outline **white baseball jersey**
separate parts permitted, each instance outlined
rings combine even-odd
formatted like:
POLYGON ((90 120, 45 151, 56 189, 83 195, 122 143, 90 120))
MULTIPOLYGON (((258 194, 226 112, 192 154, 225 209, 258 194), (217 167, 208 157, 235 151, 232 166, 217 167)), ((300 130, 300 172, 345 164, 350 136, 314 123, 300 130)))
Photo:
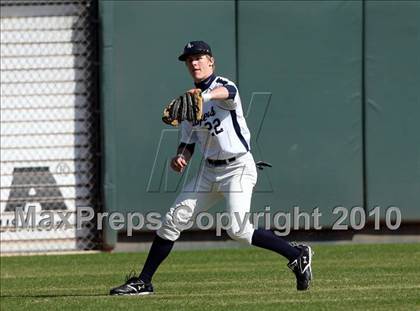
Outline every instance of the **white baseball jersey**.
POLYGON ((227 88, 229 92, 229 99, 223 101, 217 100, 212 100, 203 104, 203 119, 198 122, 193 122, 183 121, 181 125, 181 143, 190 144, 198 143, 205 159, 227 159, 239 156, 246 153, 250 150, 250 132, 247 126, 244 116, 239 93, 235 84, 231 81, 223 77, 213 75, 204 81, 195 85, 205 94, 218 87, 223 86, 227 88))

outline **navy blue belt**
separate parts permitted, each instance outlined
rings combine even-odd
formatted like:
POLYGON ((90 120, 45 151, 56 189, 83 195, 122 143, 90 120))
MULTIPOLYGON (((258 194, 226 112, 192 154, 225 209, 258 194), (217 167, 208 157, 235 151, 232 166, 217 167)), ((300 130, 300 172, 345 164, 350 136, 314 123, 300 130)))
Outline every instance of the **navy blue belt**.
POLYGON ((228 159, 222 160, 217 160, 207 159, 207 162, 212 165, 215 166, 219 166, 226 165, 233 162, 238 158, 235 157, 233 157, 228 159))

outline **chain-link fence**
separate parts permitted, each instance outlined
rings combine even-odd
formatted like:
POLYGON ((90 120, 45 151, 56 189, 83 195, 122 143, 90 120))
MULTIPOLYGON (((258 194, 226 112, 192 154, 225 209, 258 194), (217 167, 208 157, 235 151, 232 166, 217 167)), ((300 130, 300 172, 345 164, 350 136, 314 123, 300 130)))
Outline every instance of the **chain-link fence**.
POLYGON ((93 220, 77 225, 77 212, 84 206, 96 212, 99 208, 99 135, 97 83, 97 44, 96 1, 1 1, 1 187, 1 252, 16 252, 91 249, 98 247, 99 238, 93 220))

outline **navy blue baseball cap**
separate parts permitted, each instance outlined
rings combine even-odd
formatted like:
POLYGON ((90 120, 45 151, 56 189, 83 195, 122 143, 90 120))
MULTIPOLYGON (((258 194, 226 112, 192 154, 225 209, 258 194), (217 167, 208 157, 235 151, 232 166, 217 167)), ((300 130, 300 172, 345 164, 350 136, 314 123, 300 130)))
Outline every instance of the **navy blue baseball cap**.
POLYGON ((193 55, 202 54, 206 54, 212 56, 211 48, 210 47, 206 42, 202 41, 192 41, 188 43, 187 44, 184 48, 183 54, 182 54, 177 58, 181 61, 185 61, 188 56, 193 55))

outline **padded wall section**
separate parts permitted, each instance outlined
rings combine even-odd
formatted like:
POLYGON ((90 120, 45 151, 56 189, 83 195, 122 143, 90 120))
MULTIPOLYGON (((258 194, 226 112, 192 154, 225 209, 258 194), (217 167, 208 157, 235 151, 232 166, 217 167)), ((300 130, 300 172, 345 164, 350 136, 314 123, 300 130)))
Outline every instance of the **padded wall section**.
POLYGON ((420 1, 366 1, 366 138, 367 195, 369 209, 379 205, 384 210, 390 206, 396 206, 400 208, 403 220, 420 220, 420 214, 420 1))
POLYGON ((321 222, 327 228, 338 216, 331 214, 335 206, 349 208, 362 205, 363 198, 362 147, 361 61, 362 57, 362 3, 357 1, 239 1, 238 14, 239 31, 238 36, 239 74, 240 90, 244 104, 252 102, 248 123, 253 133, 252 146, 255 158, 273 163, 274 168, 260 172, 259 181, 254 199, 254 209, 263 210, 266 205, 271 206, 271 212, 279 211, 292 212, 294 205, 307 212, 318 206, 322 213, 321 222))

